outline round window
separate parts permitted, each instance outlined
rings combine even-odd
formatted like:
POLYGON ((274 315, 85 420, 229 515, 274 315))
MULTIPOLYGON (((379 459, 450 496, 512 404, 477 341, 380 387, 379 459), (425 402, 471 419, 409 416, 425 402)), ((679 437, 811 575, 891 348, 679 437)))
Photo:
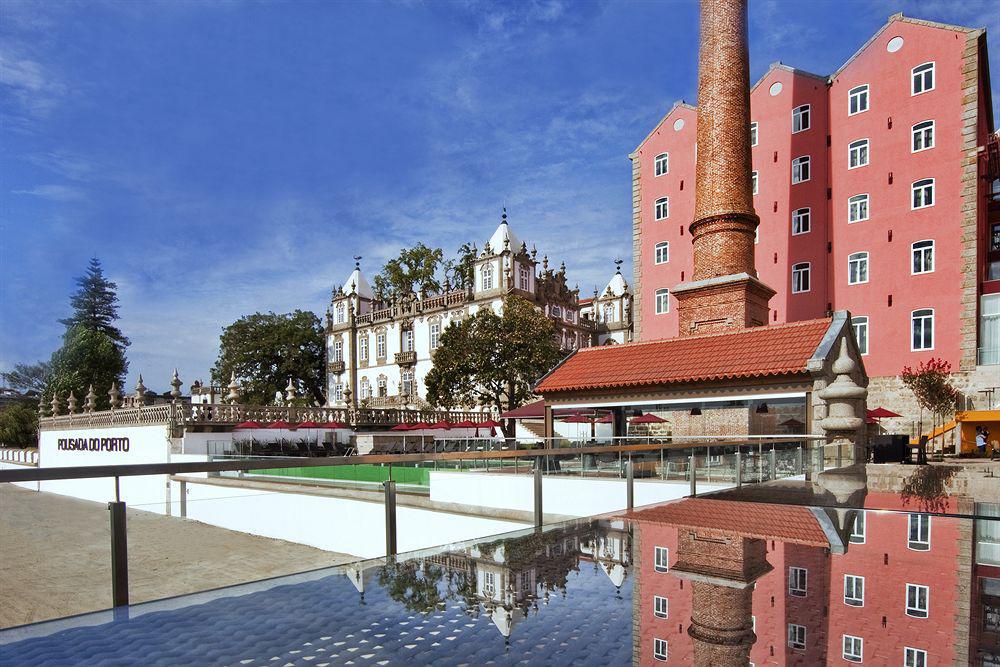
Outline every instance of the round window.
POLYGON ((769 92, 771 96, 776 96, 780 94, 783 88, 782 82, 775 82, 769 87, 769 92))
POLYGON ((888 52, 893 53, 897 52, 903 47, 904 41, 901 36, 896 36, 891 39, 887 44, 886 48, 888 52))
POLYGON ((684 127, 685 123, 684 119, 680 118, 676 119, 673 125, 673 128, 675 131, 679 131, 684 127))

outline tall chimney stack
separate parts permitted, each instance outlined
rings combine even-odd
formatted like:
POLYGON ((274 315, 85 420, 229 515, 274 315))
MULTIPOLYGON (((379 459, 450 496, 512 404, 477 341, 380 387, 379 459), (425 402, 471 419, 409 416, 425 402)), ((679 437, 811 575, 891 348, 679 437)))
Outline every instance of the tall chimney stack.
POLYGON ((695 220, 689 225, 693 246, 694 270, 691 280, 673 288, 678 305, 680 335, 721 332, 763 325, 768 322, 768 301, 776 292, 758 280, 754 258, 754 242, 759 219, 754 210, 751 183, 751 167, 749 88, 749 66, 746 0, 701 0, 695 220))

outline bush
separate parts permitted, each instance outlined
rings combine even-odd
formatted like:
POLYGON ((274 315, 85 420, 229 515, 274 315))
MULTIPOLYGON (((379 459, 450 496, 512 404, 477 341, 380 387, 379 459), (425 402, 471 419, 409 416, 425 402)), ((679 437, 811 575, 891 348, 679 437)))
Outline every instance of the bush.
POLYGON ((38 420, 37 413, 32 404, 28 402, 16 402, 0 409, 0 445, 11 447, 32 447, 37 446, 38 434, 38 420))

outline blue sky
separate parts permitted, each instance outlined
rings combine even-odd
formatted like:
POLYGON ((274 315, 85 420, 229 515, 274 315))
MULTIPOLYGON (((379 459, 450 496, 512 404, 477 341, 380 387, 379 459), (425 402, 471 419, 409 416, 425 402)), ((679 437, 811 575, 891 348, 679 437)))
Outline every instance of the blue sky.
MULTIPOLYGON (((676 99, 696 100, 697 5, 693 2, 420 2, 354 3, 148 2, 26 3, 3 0, 0 10, 0 368, 47 358, 59 344, 74 279, 95 254, 120 287, 122 328, 132 340, 129 386, 141 371, 147 386, 163 392, 175 365, 186 383, 208 377, 222 328, 247 312, 307 309, 323 313, 332 287, 347 276, 358 253, 369 276, 399 249, 420 239, 452 253, 466 239, 482 244, 496 226, 504 202, 517 235, 568 266, 569 278, 587 292, 611 277, 615 257, 630 259, 630 169, 627 156, 676 99)), ((775 60, 818 73, 833 72, 895 12, 1000 32, 1000 14, 992 1, 850 2, 751 0, 751 61, 754 80, 775 60)), ((995 62, 993 90, 1000 91, 1000 62, 995 62)))

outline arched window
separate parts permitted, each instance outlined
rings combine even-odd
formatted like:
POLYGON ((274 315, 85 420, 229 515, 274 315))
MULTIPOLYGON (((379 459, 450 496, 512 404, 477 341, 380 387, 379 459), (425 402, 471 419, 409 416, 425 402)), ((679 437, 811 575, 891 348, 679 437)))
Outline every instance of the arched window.
POLYGON ((387 396, 387 379, 385 375, 380 375, 377 379, 377 388, 378 396, 383 398, 387 396))
POLYGON ((669 241, 665 241, 656 244, 655 249, 655 264, 661 264, 669 262, 669 241))
POLYGON ((848 168, 851 169, 862 167, 868 165, 869 161, 869 139, 860 139, 849 144, 849 163, 848 168))
POLYGON ((928 350, 934 349, 934 309, 920 309, 912 311, 911 316, 911 351, 928 350))
POLYGON ((935 144, 935 121, 931 120, 927 120, 913 125, 911 129, 912 141, 911 148, 911 152, 917 152, 933 148, 935 144))
POLYGON ((933 240, 922 240, 912 244, 911 248, 912 256, 912 266, 911 273, 915 275, 934 271, 934 246, 935 244, 933 240))
POLYGON ((528 291, 530 288, 530 272, 527 266, 519 266, 519 287, 521 290, 528 291))
POLYGON ((798 235, 811 232, 811 209, 807 207, 793 211, 792 216, 792 235, 798 235))
POLYGON ((370 381, 367 377, 363 377, 360 382, 360 394, 362 399, 367 399, 371 398, 372 394, 370 381))
POLYGON ((603 312, 604 322, 614 322, 616 319, 615 309, 614 304, 609 303, 604 305, 603 312))
POLYGON ((808 181, 810 180, 810 168, 811 160, 810 156, 801 156, 792 160, 792 184, 796 184, 808 181))
POLYGON ((810 105, 806 104, 793 109, 792 114, 792 133, 796 133, 810 129, 810 105))
POLYGON ((853 223, 863 221, 869 219, 869 195, 867 193, 851 196, 848 201, 849 209, 848 222, 853 223))
POLYGON ((655 220, 661 220, 669 218, 669 198, 663 197, 664 198, 657 199, 655 203, 655 220))
POLYGON ((655 310, 656 314, 664 314, 668 313, 670 304, 669 299, 670 291, 666 288, 662 288, 655 291, 655 310))
POLYGON ((346 320, 346 313, 345 304, 341 303, 336 306, 336 324, 343 324, 346 320))
POLYGON ((912 82, 911 95, 918 95, 935 89, 935 62, 927 62, 912 69, 912 82))
POLYGON ((858 252, 848 255, 849 270, 848 275, 848 284, 853 285, 858 284, 867 283, 869 279, 869 252, 858 252))
POLYGON ((810 263, 799 263, 792 266, 792 293, 802 293, 810 291, 811 275, 811 267, 810 263))
POLYGON ((869 107, 869 88, 868 84, 864 84, 851 89, 849 92, 849 115, 853 115, 867 111, 869 107))
POLYGON ((654 161, 654 170, 655 176, 661 176, 669 173, 669 153, 662 153, 657 155, 654 161))
POLYGON ((914 209, 929 207, 934 205, 934 178, 922 179, 914 182, 911 187, 912 191, 912 203, 911 208, 914 209))

